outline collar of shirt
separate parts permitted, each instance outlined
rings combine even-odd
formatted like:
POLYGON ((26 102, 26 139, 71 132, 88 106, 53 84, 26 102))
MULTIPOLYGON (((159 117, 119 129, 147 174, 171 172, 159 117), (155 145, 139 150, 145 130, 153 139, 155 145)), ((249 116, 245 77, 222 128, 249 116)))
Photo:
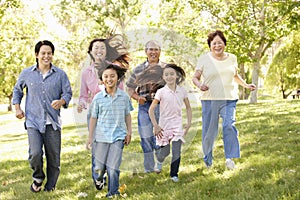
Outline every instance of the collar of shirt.
MULTIPOLYGON (((50 64, 50 68, 49 72, 52 71, 53 72, 57 71, 56 65, 55 67, 51 62, 50 64)), ((38 71, 39 70, 37 65, 34 65, 31 70, 32 71, 38 71)))
POLYGON ((175 93, 173 92, 178 93, 179 91, 179 87, 176 83, 176 87, 175 91, 171 90, 168 86, 167 83, 164 87, 169 91, 175 93))
MULTIPOLYGON (((159 59, 159 62, 156 64, 159 65, 163 68, 165 65, 165 63, 160 61, 159 59)), ((148 67, 150 64, 148 60, 149 59, 146 60, 144 65, 146 66, 144 67, 148 67)))
MULTIPOLYGON (((103 92, 103 97, 111 97, 111 95, 106 92, 106 89, 104 89, 103 92)), ((119 96, 120 94, 120 90, 121 89, 117 88, 115 94, 115 96, 119 96)))

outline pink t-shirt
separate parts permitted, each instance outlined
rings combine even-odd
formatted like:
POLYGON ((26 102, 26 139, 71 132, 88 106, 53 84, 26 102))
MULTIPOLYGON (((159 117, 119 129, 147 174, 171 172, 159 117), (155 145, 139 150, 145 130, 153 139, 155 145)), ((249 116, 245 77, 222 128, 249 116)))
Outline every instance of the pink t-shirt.
MULTIPOLYGON (((99 85, 99 79, 95 72, 94 64, 90 64, 92 65, 90 66, 83 71, 81 79, 81 86, 80 90, 79 103, 84 106, 85 110, 88 106, 92 101, 95 95, 103 89, 104 89, 104 85, 99 85)), ((118 87, 123 90, 124 90, 124 85, 123 80, 119 85, 118 87)))
POLYGON ((184 132, 182 126, 182 108, 184 101, 184 99, 188 97, 186 90, 184 88, 177 85, 175 92, 170 89, 166 84, 165 86, 157 91, 155 97, 160 103, 160 110, 159 125, 164 131, 162 138, 157 138, 156 141, 157 145, 164 146, 168 144, 172 141, 176 141, 181 140, 184 142, 183 136, 184 132))

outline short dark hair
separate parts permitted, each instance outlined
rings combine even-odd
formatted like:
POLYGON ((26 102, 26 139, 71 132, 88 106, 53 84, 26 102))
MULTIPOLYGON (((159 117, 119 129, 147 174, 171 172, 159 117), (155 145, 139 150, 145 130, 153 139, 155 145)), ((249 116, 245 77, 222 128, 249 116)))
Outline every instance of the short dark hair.
POLYGON ((211 43, 213 39, 217 36, 219 36, 221 38, 225 45, 226 47, 226 41, 227 41, 222 31, 218 30, 217 30, 213 32, 208 35, 207 43, 208 43, 209 48, 211 47, 211 43))
POLYGON ((101 81, 102 81, 102 75, 104 71, 108 69, 112 69, 116 71, 117 72, 118 80, 119 81, 123 80, 125 78, 125 74, 127 70, 126 68, 123 68, 117 65, 113 64, 108 64, 107 66, 102 68, 102 69, 99 70, 98 75, 101 81))
POLYGON ((40 50, 41 46, 45 45, 50 46, 50 47, 52 50, 52 54, 54 54, 55 48, 52 42, 51 42, 47 40, 42 40, 44 41, 39 41, 35 46, 35 53, 38 54, 40 50))

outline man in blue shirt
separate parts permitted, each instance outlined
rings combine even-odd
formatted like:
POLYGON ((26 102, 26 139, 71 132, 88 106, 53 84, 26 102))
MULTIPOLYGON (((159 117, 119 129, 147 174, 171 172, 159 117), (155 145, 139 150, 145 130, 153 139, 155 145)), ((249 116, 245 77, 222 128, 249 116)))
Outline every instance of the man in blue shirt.
POLYGON ((13 93, 13 104, 15 105, 16 115, 17 118, 22 119, 25 115, 25 128, 27 129, 29 144, 29 160, 31 167, 33 170, 33 182, 30 187, 32 192, 39 192, 41 189, 42 183, 46 176, 43 169, 43 146, 44 146, 47 163, 47 181, 44 188, 44 191, 50 191, 54 190, 57 182, 60 171, 61 134, 62 124, 61 126, 60 109, 62 107, 67 108, 72 96, 72 92, 69 80, 65 72, 52 64, 53 55, 55 50, 54 45, 49 41, 45 40, 43 41, 39 41, 35 46, 36 65, 27 68, 22 71, 14 88, 13 93), (20 105, 24 94, 23 89, 26 88, 26 93, 25 114, 20 105))

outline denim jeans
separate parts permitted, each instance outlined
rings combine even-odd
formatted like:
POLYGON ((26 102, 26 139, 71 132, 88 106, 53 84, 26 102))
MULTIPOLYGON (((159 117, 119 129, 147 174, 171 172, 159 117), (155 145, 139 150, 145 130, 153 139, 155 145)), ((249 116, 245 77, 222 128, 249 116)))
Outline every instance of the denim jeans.
MULTIPOLYGON (((92 177, 95 185, 96 181, 97 177, 98 179, 98 174, 96 173, 94 169, 95 167, 95 158, 94 147, 95 145, 93 141, 92 148, 92 167, 91 165, 92 177)), ((88 111, 87 117, 87 121, 88 131, 89 129, 90 115, 90 111, 88 111)), ((95 134, 94 135, 95 137, 95 134)))
POLYGON ((124 146, 123 140, 119 140, 113 143, 109 143, 95 142, 95 171, 98 173, 104 174, 104 171, 107 170, 108 178, 108 195, 120 194, 119 193, 119 183, 120 167, 122 159, 122 155, 124 146))
POLYGON ((37 130, 29 127, 27 128, 29 145, 29 161, 30 165, 33 170, 33 174, 32 176, 34 181, 42 182, 45 178, 45 174, 43 170, 43 146, 44 146, 47 163, 46 173, 47 175, 47 181, 45 185, 45 190, 51 190, 55 188, 60 172, 60 163, 61 141, 61 130, 54 130, 52 125, 47 125, 45 133, 41 133, 37 130))
POLYGON ((208 166, 212 166, 213 154, 213 148, 215 139, 217 138, 219 125, 219 115, 222 119, 222 126, 223 138, 225 157, 228 158, 240 158, 240 147, 238 139, 238 132, 235 126, 235 121, 236 121, 235 117, 236 107, 237 100, 202 100, 202 145, 204 156, 204 161, 208 166))
MULTIPOLYGON (((150 119, 148 111, 151 104, 151 102, 146 102, 145 104, 141 105, 139 105, 138 112, 138 131, 141 139, 140 143, 144 154, 144 168, 145 172, 150 172, 154 171, 155 162, 154 159, 154 151, 156 148, 156 139, 153 132, 153 126, 150 119)), ((157 122, 159 118, 159 104, 154 111, 157 122)))
MULTIPOLYGON (((181 154, 181 149, 182 141, 180 140, 176 141, 173 141, 172 144, 172 157, 170 171, 170 177, 177 176, 178 178, 178 173, 180 164, 181 154)), ((165 159, 170 153, 170 144, 167 145, 159 148, 156 152, 157 161, 161 163, 163 163, 165 159)))

